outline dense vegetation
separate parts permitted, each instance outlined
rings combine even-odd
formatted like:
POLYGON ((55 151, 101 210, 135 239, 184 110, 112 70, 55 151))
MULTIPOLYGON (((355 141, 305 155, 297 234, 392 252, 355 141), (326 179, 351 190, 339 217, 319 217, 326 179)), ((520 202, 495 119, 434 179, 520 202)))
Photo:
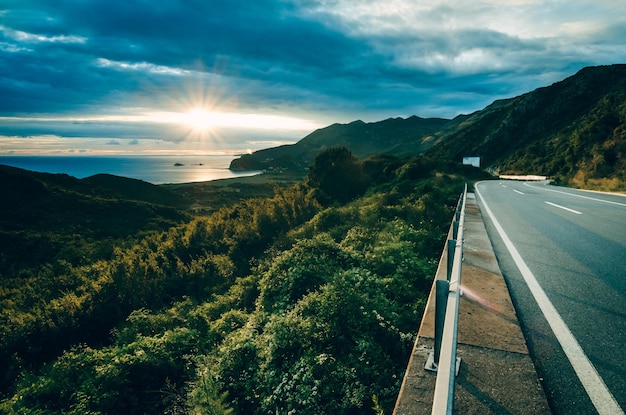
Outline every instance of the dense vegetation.
POLYGON ((550 176, 560 182, 584 188, 592 188, 617 191, 626 191, 626 90, 617 90, 606 95, 595 104, 591 111, 565 129, 554 134, 548 141, 537 141, 522 149, 518 150, 502 164, 502 169, 513 172, 526 171, 538 171, 550 176))
MULTIPOLYGON (((344 149, 331 149, 319 155, 304 182, 276 189, 272 197, 246 199, 207 216, 180 217, 180 223, 165 230, 132 228, 139 234, 111 236, 112 248, 69 260, 62 254, 26 259, 17 267, 2 261, 0 296, 0 361, 2 366, 0 414, 289 414, 358 414, 391 413, 454 205, 463 184, 476 171, 462 166, 442 166, 422 158, 402 160, 384 155, 361 161, 344 149), (351 190, 348 195, 337 188, 337 182, 351 190)), ((32 198, 49 190, 49 182, 32 189, 32 198)), ((52 227, 43 227, 40 235, 31 234, 29 240, 47 236, 52 227)), ((48 214, 54 217, 58 206, 53 203, 48 214)))

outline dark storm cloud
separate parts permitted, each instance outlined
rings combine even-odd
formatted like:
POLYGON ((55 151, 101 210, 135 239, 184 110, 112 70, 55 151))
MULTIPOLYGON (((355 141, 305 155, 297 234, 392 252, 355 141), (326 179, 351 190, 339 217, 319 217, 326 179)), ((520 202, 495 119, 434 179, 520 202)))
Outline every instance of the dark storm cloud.
MULTIPOLYGON (((354 66, 369 53, 366 46, 316 22, 303 21, 281 2, 262 1, 248 2, 217 1, 159 2, 115 2, 94 0, 89 2, 26 2, 28 9, 21 2, 16 11, 10 10, 4 16, 3 43, 23 50, 12 52, 3 49, 0 75, 11 82, 3 83, 1 92, 15 99, 1 105, 0 110, 6 113, 18 113, 29 110, 39 112, 76 109, 102 101, 115 103, 124 100, 127 95, 148 85, 152 88, 180 88, 181 78, 173 75, 128 70, 120 73, 119 68, 97 66, 98 59, 129 64, 144 63, 163 67, 217 74, 241 79, 245 82, 265 82, 267 91, 263 93, 268 101, 280 101, 281 97, 272 97, 271 90, 290 96, 298 91, 313 90, 316 94, 337 94, 347 85, 335 85, 338 79, 357 76, 370 66, 354 66), (19 32, 36 34, 49 40, 28 39, 19 32)), ((256 90, 245 92, 257 99, 256 90)))
MULTIPOLYGON (((121 1, 97 0, 4 0, 0 8, 0 118, 0 135, 56 134, 67 137, 93 136, 135 138, 163 136, 163 125, 119 120, 88 123, 57 119, 37 122, 34 118, 49 115, 79 117, 159 111, 183 111, 200 102, 230 111, 284 114, 326 122, 414 115, 451 117, 480 109, 496 99, 514 96, 561 79, 588 65, 618 63, 626 59, 626 26, 617 12, 621 2, 612 0, 572 0, 573 4, 526 2, 511 0, 373 1, 262 0, 254 1, 218 0, 121 1), (27 117, 21 122, 5 118, 10 116, 27 117)), ((181 133, 171 126, 166 140, 181 140, 181 133)))

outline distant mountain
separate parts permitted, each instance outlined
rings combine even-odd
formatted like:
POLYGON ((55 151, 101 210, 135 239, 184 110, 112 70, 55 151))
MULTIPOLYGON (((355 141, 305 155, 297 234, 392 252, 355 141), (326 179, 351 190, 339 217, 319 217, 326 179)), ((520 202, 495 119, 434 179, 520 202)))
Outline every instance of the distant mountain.
POLYGON ((347 124, 335 124, 312 133, 295 144, 262 150, 235 160, 230 164, 233 170, 280 168, 307 168, 319 151, 332 146, 346 146, 361 159, 379 153, 401 156, 426 155, 433 158, 460 162, 464 156, 481 156, 482 166, 509 173, 531 173, 555 176, 566 181, 584 181, 588 179, 613 178, 626 181, 626 64, 585 68, 567 79, 514 98, 496 101, 484 109, 469 115, 460 115, 452 120, 436 118, 426 119, 413 116, 407 119, 395 118, 373 123, 358 121, 347 124))
POLYGON ((391 154, 399 156, 420 154, 430 148, 434 142, 430 134, 440 131, 450 124, 454 125, 461 121, 463 117, 453 120, 434 118, 425 119, 415 116, 406 119, 400 118, 391 118, 380 122, 368 123, 359 120, 348 124, 335 124, 315 131, 293 145, 287 145, 261 150, 234 160, 229 167, 233 170, 259 170, 276 168, 307 169, 319 152, 329 147, 344 146, 359 158, 365 158, 371 155, 380 153, 391 154))

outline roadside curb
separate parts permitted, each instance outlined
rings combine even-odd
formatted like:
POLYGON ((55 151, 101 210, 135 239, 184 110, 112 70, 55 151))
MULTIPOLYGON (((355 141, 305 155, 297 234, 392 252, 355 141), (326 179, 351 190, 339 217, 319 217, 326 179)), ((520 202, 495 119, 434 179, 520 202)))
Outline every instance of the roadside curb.
MULTIPOLYGON (((500 270, 483 222, 479 206, 473 193, 467 193, 462 274, 462 291, 459 317, 458 356, 463 360, 456 380, 455 413, 464 414, 550 414, 546 398, 530 356, 505 282, 500 270)), ((434 283, 433 285, 393 414, 399 415, 431 414, 436 374, 424 370, 424 364, 433 345, 434 331, 434 283)), ((446 279, 447 250, 443 251, 435 279, 446 279)))

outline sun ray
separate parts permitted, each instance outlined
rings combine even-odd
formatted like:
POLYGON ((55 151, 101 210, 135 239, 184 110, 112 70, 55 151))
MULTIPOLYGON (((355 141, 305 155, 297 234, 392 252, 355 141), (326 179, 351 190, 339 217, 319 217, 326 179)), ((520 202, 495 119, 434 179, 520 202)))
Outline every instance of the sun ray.
POLYGON ((274 131, 276 136, 287 137, 291 140, 295 140, 323 126, 315 121, 283 114, 270 110, 263 111, 242 107, 238 95, 225 92, 231 90, 233 80, 228 74, 228 61, 219 61, 211 69, 199 64, 193 69, 187 68, 189 78, 180 88, 173 89, 155 85, 150 94, 146 94, 147 102, 143 108, 142 115, 153 122, 163 124, 162 134, 181 146, 190 145, 208 149, 246 145, 235 149, 239 152, 247 150, 250 140, 258 140, 274 131))

